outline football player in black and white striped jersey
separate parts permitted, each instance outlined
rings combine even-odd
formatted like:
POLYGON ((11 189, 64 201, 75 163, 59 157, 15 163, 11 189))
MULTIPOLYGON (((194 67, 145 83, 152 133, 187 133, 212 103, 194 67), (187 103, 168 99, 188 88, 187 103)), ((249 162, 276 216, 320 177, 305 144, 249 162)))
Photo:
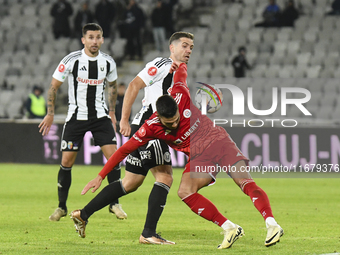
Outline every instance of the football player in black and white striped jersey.
MULTIPOLYGON (((89 23, 84 26, 82 31, 83 35, 81 40, 84 45, 83 49, 69 54, 61 60, 53 75, 48 95, 47 106, 48 104, 47 114, 39 125, 39 131, 43 136, 48 134, 54 118, 56 93, 68 76, 68 82, 69 86, 68 91, 69 102, 68 111, 62 134, 61 143, 62 158, 58 176, 58 192, 59 204, 55 212, 48 218, 52 221, 58 221, 63 217, 67 215, 67 208, 66 203, 71 182, 71 170, 76 158, 78 152, 82 145, 84 136, 87 131, 91 131, 94 138, 95 145, 100 146, 104 156, 108 159, 117 149, 116 145, 115 128, 116 123, 115 112, 115 107, 117 95, 117 73, 116 64, 112 57, 100 51, 100 47, 104 41, 102 28, 98 25, 94 23, 89 23), (108 108, 105 101, 105 88, 108 84, 108 108)), ((122 219, 128 218, 117 199, 110 204, 110 211, 115 214, 117 218, 122 219)), ((120 179, 120 168, 118 167, 108 179, 110 183, 120 179)))
MULTIPOLYGON (((170 91, 173 84, 173 77, 175 69, 182 63, 188 63, 191 54, 194 46, 194 35, 187 32, 175 32, 169 39, 170 58, 157 58, 147 64, 130 83, 126 92, 123 104, 122 115, 120 126, 120 133, 126 136, 133 135, 139 128, 156 110, 155 102, 161 95, 166 94, 170 91), (144 97, 142 101, 142 108, 132 121, 131 129, 127 120, 136 97, 140 89, 144 89, 144 97)), ((148 211, 144 228, 139 240, 140 243, 164 244, 175 244, 159 236, 156 232, 157 224, 165 205, 168 193, 173 181, 172 176, 171 157, 168 146, 162 141, 158 140, 153 140, 143 147, 132 153, 127 157, 126 172, 123 182, 123 187, 127 190, 134 190, 139 187, 150 169, 156 180, 149 197, 148 211)))

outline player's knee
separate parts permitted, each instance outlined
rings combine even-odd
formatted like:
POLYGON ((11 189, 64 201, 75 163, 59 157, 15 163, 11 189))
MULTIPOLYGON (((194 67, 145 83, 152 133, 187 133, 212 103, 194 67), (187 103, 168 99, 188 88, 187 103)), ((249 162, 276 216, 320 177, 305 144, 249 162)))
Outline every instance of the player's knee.
POLYGON ((72 168, 73 164, 73 162, 68 160, 62 160, 61 165, 66 168, 72 168))
POLYGON ((136 191, 142 184, 144 180, 144 178, 142 179, 129 179, 123 178, 122 180, 122 184, 126 192, 129 193, 136 191))
POLYGON ((179 198, 183 199, 193 193, 194 192, 192 192, 189 190, 185 188, 181 187, 178 189, 177 195, 178 193, 179 198))
POLYGON ((158 174, 160 175, 156 175, 156 182, 164 183, 165 184, 170 187, 171 187, 171 186, 173 182, 173 177, 171 175, 167 174, 158 174))

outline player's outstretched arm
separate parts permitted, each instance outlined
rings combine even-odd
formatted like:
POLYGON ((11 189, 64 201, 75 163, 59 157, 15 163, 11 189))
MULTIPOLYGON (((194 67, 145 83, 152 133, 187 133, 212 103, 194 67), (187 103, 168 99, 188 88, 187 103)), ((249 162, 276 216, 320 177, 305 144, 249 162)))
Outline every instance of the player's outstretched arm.
POLYGON ((138 94, 140 89, 142 89, 146 86, 144 82, 141 78, 137 76, 130 83, 125 93, 124 98, 122 110, 122 115, 120 123, 120 133, 125 136, 127 137, 129 136, 131 132, 131 128, 129 122, 129 117, 131 113, 131 109, 134 102, 138 94))
POLYGON ((53 77, 49 90, 48 89, 47 108, 47 113, 43 120, 41 122, 38 127, 39 128, 39 132, 44 136, 48 134, 54 119, 55 103, 56 95, 59 88, 62 84, 64 82, 59 81, 54 78, 53 77))
POLYGON ((84 188, 81 193, 81 195, 82 195, 86 194, 89 189, 93 188, 92 191, 93 194, 101 185, 103 179, 99 174, 95 179, 91 180, 84 188))
POLYGON ((185 63, 181 63, 178 68, 174 76, 174 84, 177 84, 175 83, 180 82, 186 84, 187 74, 187 65, 185 63))

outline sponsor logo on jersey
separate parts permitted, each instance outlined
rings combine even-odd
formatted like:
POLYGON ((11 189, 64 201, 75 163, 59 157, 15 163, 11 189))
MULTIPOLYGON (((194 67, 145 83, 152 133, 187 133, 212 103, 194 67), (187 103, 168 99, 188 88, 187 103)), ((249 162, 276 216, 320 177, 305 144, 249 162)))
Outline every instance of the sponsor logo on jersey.
POLYGON ((68 142, 68 147, 67 145, 68 149, 72 149, 73 147, 73 142, 69 141, 71 142, 68 142))
POLYGON ((62 140, 61 145, 61 149, 63 150, 67 148, 67 142, 64 140, 62 140))
POLYGON ((62 73, 63 72, 65 71, 65 65, 64 64, 60 64, 58 68, 58 71, 62 73))
POLYGON ((83 66, 78 70, 83 71, 87 71, 86 67, 84 66, 83 66))
POLYGON ((73 149, 76 150, 78 149, 78 144, 74 143, 73 145, 73 149))
POLYGON ((139 136, 141 137, 145 136, 146 132, 145 128, 143 127, 141 127, 138 131, 139 136))
POLYGON ((140 159, 137 158, 132 156, 129 154, 127 157, 126 163, 127 162, 132 165, 135 166, 141 167, 141 163, 140 159))
POLYGON ((147 159, 151 159, 151 151, 140 151, 141 160, 147 159))
POLYGON ((181 138, 183 141, 187 139, 191 134, 192 133, 197 129, 198 125, 199 122, 200 124, 200 122, 199 118, 198 118, 195 123, 191 126, 189 130, 185 132, 183 136, 181 136, 181 138))
POLYGON ((169 152, 165 152, 164 155, 164 159, 166 162, 170 162, 171 158, 171 157, 169 152))
POLYGON ((191 117, 191 113, 190 109, 185 109, 183 112, 183 116, 186 118, 190 118, 191 117))
POLYGON ((104 79, 99 80, 95 79, 87 79, 79 77, 77 77, 77 80, 78 82, 90 85, 98 85, 103 83, 104 79))
POLYGON ((178 145, 179 144, 183 142, 181 139, 178 139, 173 142, 178 145))
POLYGON ((137 137, 136 133, 135 135, 134 133, 133 138, 140 142, 144 142, 138 137, 137 137))
POLYGON ((239 157, 237 156, 242 156, 242 155, 239 151, 236 156, 239 157))
POLYGON ((151 76, 153 76, 157 74, 157 68, 155 67, 150 67, 148 70, 148 74, 151 76))

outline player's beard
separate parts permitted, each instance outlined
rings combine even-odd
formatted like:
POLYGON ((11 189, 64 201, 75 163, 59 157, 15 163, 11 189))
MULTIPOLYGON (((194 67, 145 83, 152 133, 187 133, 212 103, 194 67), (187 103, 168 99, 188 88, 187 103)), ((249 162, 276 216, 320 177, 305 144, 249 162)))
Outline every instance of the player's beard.
POLYGON ((93 55, 94 55, 98 54, 99 48, 98 46, 93 47, 92 45, 89 49, 89 52, 93 55))

